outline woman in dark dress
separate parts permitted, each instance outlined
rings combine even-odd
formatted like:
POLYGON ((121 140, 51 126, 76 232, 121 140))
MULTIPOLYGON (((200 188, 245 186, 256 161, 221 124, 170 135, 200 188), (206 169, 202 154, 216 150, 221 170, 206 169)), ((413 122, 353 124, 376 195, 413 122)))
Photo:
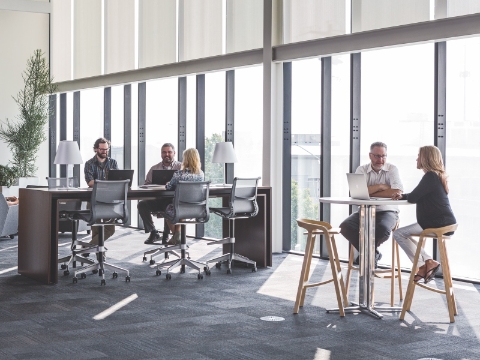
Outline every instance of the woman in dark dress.
MULTIPOLYGON (((438 228, 455 224, 456 220, 449 203, 448 194, 447 175, 444 167, 440 150, 434 146, 424 146, 419 149, 419 153, 417 159, 417 169, 424 170, 424 175, 417 186, 411 193, 405 194, 396 193, 391 198, 405 200, 411 203, 416 203, 416 211, 417 223, 397 229, 393 234, 394 239, 405 252, 412 262, 416 252, 418 242, 411 236, 414 234, 420 234, 424 229, 431 228, 438 228)), ((424 283, 427 283, 433 279, 439 268, 440 264, 436 261, 422 248, 418 263, 419 267, 414 278, 415 283, 424 278, 424 283)))

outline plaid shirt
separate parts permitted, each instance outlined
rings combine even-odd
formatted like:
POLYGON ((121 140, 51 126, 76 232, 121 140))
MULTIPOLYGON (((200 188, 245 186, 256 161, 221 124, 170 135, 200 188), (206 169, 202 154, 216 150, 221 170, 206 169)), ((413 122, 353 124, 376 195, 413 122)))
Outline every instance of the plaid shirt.
POLYGON ((98 179, 99 180, 108 180, 108 170, 113 169, 118 169, 116 160, 109 158, 105 159, 104 167, 101 167, 96 155, 92 158, 85 162, 84 172, 85 180, 87 184, 92 180, 98 179))

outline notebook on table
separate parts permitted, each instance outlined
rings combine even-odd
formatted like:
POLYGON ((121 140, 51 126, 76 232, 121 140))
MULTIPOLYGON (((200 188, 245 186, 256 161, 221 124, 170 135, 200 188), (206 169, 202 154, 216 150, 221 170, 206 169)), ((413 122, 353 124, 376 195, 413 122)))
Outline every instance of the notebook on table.
POLYGON ((372 197, 369 195, 366 178, 364 174, 346 173, 347 177, 349 188, 351 198, 365 200, 393 200, 390 198, 376 197, 372 197))
POLYGON ((152 170, 152 184, 157 185, 165 185, 172 179, 173 175, 178 170, 152 170))
POLYGON ((116 170, 112 169, 108 171, 108 179, 106 180, 129 180, 129 189, 132 185, 134 171, 133 169, 121 170, 116 170))

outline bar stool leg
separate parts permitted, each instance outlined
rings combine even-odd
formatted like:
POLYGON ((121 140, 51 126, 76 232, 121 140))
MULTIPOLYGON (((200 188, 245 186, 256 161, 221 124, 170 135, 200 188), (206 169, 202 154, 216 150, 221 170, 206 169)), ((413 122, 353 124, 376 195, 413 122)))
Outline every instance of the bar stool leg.
POLYGON ((345 285, 346 289, 346 295, 348 299, 348 297, 351 279, 353 264, 354 251, 354 247, 351 245, 350 244, 349 259, 347 270, 346 281, 345 285))
POLYGON ((399 296, 400 300, 403 300, 403 294, 402 283, 401 274, 400 259, 399 246, 397 242, 393 240, 395 243, 396 252, 397 264, 397 274, 399 289, 399 296))
POLYGON ((304 301, 306 290, 304 284, 308 282, 309 277, 310 267, 313 250, 313 246, 315 237, 313 236, 311 231, 309 231, 308 234, 305 252, 304 259, 303 263, 298 287, 296 300, 294 308, 294 314, 298 313, 300 307, 304 306, 304 301))
POLYGON ((327 249, 330 261, 329 261, 334 282, 338 307, 340 316, 344 318, 345 314, 343 304, 345 302, 345 298, 343 296, 345 293, 344 289, 341 284, 339 288, 339 278, 338 274, 340 273, 340 280, 343 284, 341 271, 340 264, 337 265, 338 258, 334 249, 336 247, 334 243, 333 245, 331 239, 333 236, 328 239, 326 239, 327 249))
POLYGON ((418 261, 422 247, 424 242, 424 238, 420 237, 417 245, 417 249, 413 263, 405 297, 405 299, 400 316, 400 320, 404 320, 406 311, 409 311, 411 306, 412 301, 415 289, 415 284, 414 280, 416 272, 418 265, 418 261))
POLYGON ((440 254, 440 259, 442 267, 445 287, 445 292, 448 308, 450 320, 451 323, 455 322, 454 315, 456 314, 455 303, 453 295, 453 290, 448 263, 446 256, 445 249, 445 239, 438 239, 438 242, 440 254))

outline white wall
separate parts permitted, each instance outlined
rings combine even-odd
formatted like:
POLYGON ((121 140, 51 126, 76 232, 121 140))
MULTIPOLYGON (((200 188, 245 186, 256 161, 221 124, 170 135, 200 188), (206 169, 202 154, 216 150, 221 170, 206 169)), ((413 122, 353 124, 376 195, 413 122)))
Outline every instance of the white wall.
MULTIPOLYGON (((12 95, 16 95, 23 86, 23 80, 21 75, 25 68, 27 59, 32 55, 35 49, 41 49, 46 55, 48 60, 49 50, 49 14, 30 13, 15 11, 0 10, 0 118, 0 123, 4 123, 6 118, 14 119, 18 113, 18 109, 16 104, 12 98, 12 95)), ((48 146, 46 141, 41 147, 40 151, 37 157, 37 176, 42 179, 48 176, 48 146)), ((10 152, 5 143, 0 140, 0 164, 5 165, 11 160, 10 152)), ((48 135, 48 127, 44 130, 48 135)))

